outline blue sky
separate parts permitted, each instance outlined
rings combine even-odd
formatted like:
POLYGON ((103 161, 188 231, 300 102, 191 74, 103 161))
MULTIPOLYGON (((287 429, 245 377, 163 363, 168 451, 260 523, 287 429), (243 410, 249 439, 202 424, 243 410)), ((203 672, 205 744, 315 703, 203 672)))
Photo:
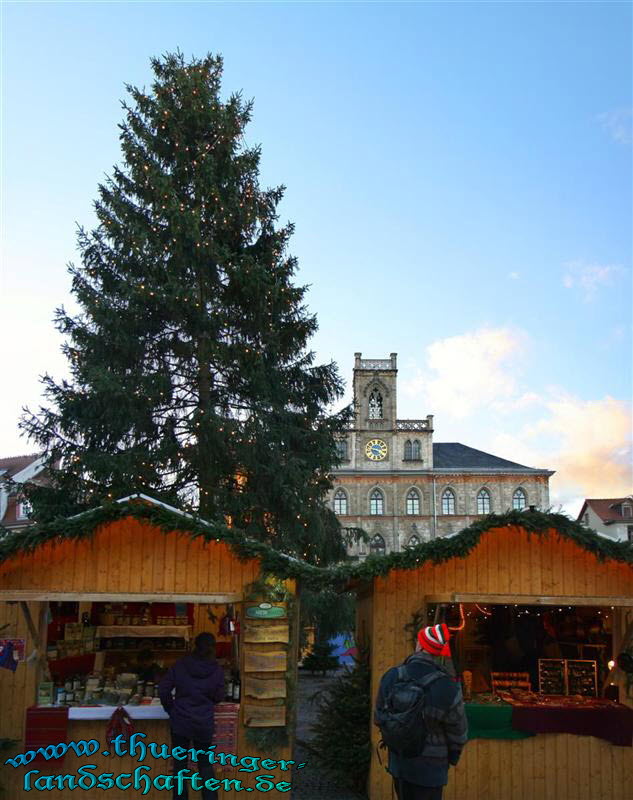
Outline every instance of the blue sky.
POLYGON ((399 352, 399 414, 406 418, 435 413, 436 441, 461 441, 531 465, 556 469, 551 498, 573 512, 582 496, 615 496, 633 489, 630 462, 631 331, 631 5, 624 3, 218 3, 18 3, 3 3, 2 121, 3 337, 9 392, 3 392, 0 434, 2 456, 30 450, 15 429, 20 406, 38 401, 37 375, 46 370, 62 376, 65 367, 50 320, 55 306, 69 301, 65 264, 75 258, 75 222, 90 226, 97 184, 119 159, 117 131, 125 83, 150 83, 149 56, 180 47, 187 55, 221 51, 225 59, 225 91, 241 90, 256 102, 248 141, 262 143, 262 183, 288 186, 280 213, 297 224, 292 249, 300 261, 299 281, 310 284, 309 303, 321 323, 314 345, 321 360, 335 359, 349 383, 354 351, 373 358, 399 352))

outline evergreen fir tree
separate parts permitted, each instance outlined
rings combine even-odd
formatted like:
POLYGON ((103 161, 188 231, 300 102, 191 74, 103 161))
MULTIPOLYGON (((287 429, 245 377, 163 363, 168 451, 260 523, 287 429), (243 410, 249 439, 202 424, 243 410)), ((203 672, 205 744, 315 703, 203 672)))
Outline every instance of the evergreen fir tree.
POLYGON ((187 63, 180 52, 152 60, 154 81, 150 92, 131 87, 120 134, 123 162, 100 188, 95 206, 98 224, 90 233, 81 228, 78 237, 81 265, 68 267, 80 313, 73 317, 62 308, 56 312, 56 326, 63 336, 73 378, 59 382, 47 375, 42 379, 48 406, 24 414, 20 427, 46 452, 55 487, 34 487, 29 493, 38 519, 76 512, 133 492, 143 492, 197 512, 208 521, 227 521, 257 537, 317 563, 345 554, 339 523, 323 502, 330 483, 328 471, 336 462, 335 437, 347 422, 349 410, 332 416, 326 412, 343 388, 335 364, 316 365, 307 345, 318 324, 304 306, 305 288, 292 283, 297 264, 287 249, 293 226, 276 224, 283 187, 264 189, 259 186, 260 147, 246 147, 243 138, 253 105, 237 94, 221 100, 222 58, 211 56, 187 63))
POLYGON ((367 787, 371 749, 370 735, 371 707, 371 675, 367 651, 362 651, 353 669, 348 669, 334 680, 327 690, 318 697, 317 719, 312 728, 314 734, 309 744, 317 759, 339 784, 364 793, 367 787))
POLYGON ((315 642, 311 651, 305 658, 302 665, 303 669, 308 670, 313 673, 320 672, 324 675, 329 671, 336 670, 339 666, 339 662, 337 657, 333 655, 334 646, 328 641, 315 642))

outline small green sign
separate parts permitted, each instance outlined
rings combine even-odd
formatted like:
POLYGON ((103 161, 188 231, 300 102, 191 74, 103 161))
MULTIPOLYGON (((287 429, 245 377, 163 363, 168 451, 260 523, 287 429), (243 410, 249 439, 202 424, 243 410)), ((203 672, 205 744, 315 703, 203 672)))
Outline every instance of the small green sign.
POLYGON ((273 606, 269 603, 260 603, 259 605, 247 607, 246 612, 246 617, 261 619, 271 619, 282 618, 286 616, 286 611, 285 607, 279 606, 273 606))

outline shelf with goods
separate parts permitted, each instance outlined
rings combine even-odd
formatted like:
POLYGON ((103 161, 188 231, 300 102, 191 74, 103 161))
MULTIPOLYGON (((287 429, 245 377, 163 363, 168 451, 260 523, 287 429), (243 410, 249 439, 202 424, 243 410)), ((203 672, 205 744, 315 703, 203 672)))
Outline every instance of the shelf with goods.
POLYGON ((174 638, 183 639, 187 641, 191 638, 192 627, 189 625, 119 625, 106 626, 100 625, 95 630, 95 638, 99 639, 118 638, 174 638))

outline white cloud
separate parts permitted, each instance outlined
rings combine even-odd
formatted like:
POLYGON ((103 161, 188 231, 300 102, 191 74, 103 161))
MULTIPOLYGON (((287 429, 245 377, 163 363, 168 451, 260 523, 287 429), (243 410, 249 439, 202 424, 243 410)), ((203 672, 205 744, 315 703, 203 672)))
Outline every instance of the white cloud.
POLYGON ((631 441, 632 419, 630 405, 607 395, 598 399, 588 400, 572 395, 561 386, 546 386, 535 391, 523 385, 521 370, 529 351, 529 341, 525 332, 504 328, 485 328, 435 341, 426 348, 424 366, 418 367, 412 379, 401 381, 401 405, 411 406, 413 397, 417 414, 435 413, 438 441, 459 441, 528 466, 551 469, 556 472, 550 483, 550 502, 553 508, 561 506, 570 514, 577 515, 582 498, 593 496, 616 497, 633 492, 631 441))
POLYGON ((564 265, 565 270, 562 280, 564 287, 570 289, 578 289, 583 292, 585 302, 589 302, 594 299, 600 286, 611 286, 615 279, 626 272, 621 265, 611 265, 591 264, 580 261, 572 261, 564 265))
POLYGON ((613 140, 622 144, 630 144, 632 140, 632 122, 633 112, 631 108, 620 108, 599 114, 597 118, 604 130, 608 132, 613 140))
POLYGON ((521 332, 503 328, 483 328, 476 331, 439 340, 426 347, 426 367, 418 370, 415 378, 404 382, 402 388, 405 394, 424 397, 424 406, 431 412, 463 419, 477 409, 495 402, 512 397, 517 393, 516 374, 519 355, 525 346, 526 336, 521 332))
POLYGON ((562 392, 543 398, 542 415, 515 434, 500 433, 492 443, 499 453, 529 466, 544 466, 557 471, 550 482, 550 500, 552 505, 562 504, 568 510, 575 509, 579 497, 616 497, 633 492, 633 478, 631 440, 632 419, 630 406, 609 396, 589 402, 562 392))
POLYGON ((518 280, 520 277, 520 273, 515 271, 510 271, 512 272, 508 273, 508 277, 513 280, 518 280))

